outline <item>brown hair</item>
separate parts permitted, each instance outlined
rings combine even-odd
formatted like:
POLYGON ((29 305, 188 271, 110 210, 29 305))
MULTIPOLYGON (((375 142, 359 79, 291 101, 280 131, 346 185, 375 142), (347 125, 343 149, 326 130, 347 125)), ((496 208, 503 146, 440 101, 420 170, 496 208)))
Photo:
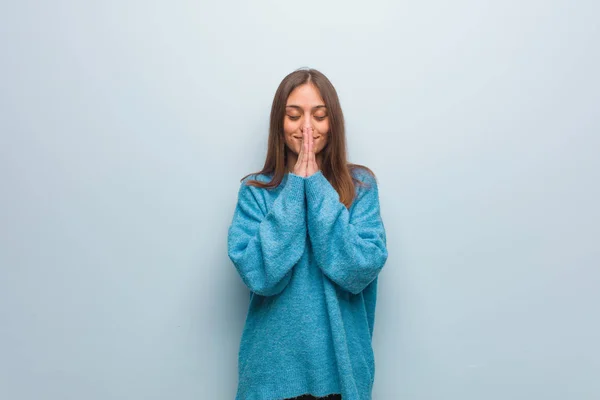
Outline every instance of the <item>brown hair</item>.
MULTIPOLYGON (((305 68, 296 70, 285 77, 280 84, 275 94, 271 109, 267 156, 262 170, 254 174, 274 174, 270 182, 264 182, 256 180, 248 180, 247 184, 257 187, 269 189, 277 187, 281 182, 286 172, 287 156, 283 127, 287 99, 292 91, 298 86, 309 83, 315 86, 323 99, 328 112, 330 127, 328 142, 323 151, 321 171, 338 193, 341 201, 349 209, 355 197, 355 183, 363 186, 363 182, 355 178, 352 173, 355 169, 360 168, 366 171, 375 178, 375 174, 366 166, 347 162, 346 140, 344 119, 338 96, 334 87, 325 75, 314 69, 305 68)), ((252 173, 245 176, 241 181, 253 174, 252 173)))

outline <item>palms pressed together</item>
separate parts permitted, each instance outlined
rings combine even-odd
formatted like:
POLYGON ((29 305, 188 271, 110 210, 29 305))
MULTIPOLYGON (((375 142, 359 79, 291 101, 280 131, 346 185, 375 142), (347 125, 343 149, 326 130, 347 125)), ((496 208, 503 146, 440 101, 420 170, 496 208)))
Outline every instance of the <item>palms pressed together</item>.
POLYGON ((302 131, 303 137, 300 151, 298 155, 298 159, 294 167, 293 173, 303 177, 308 177, 319 171, 319 167, 317 163, 314 148, 313 128, 309 127, 302 131))

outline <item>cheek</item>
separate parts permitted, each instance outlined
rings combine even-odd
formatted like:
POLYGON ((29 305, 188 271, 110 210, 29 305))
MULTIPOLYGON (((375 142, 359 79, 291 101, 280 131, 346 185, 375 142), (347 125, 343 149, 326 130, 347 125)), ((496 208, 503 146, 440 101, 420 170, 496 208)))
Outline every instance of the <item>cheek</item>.
POLYGON ((319 123, 318 128, 319 132, 321 132, 326 136, 327 136, 327 132, 329 132, 329 122, 330 121, 326 120, 319 123))
POLYGON ((297 122, 291 121, 287 119, 284 122, 283 129, 284 127, 284 132, 286 135, 289 134, 294 133, 297 129, 297 122))

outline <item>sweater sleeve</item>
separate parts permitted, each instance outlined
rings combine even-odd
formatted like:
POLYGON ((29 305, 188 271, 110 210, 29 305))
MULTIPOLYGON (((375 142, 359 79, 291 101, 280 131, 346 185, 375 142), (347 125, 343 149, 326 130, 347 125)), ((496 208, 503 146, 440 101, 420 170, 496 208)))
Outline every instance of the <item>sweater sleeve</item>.
POLYGON ((238 194, 238 199, 232 222, 228 230, 228 254, 245 284, 251 291, 264 296, 271 296, 280 293, 290 281, 293 267, 299 260, 304 252, 307 236, 304 185, 305 178, 289 173, 286 183, 266 214, 259 205, 257 198, 260 198, 259 190, 267 190, 246 185, 246 179, 242 182, 238 194))
POLYGON ((387 260, 386 235, 380 212, 378 189, 375 179, 369 174, 366 180, 370 187, 360 189, 349 211, 339 199, 339 194, 319 169, 317 173, 305 178, 307 205, 308 232, 317 263, 325 275, 344 289, 354 294, 360 293, 375 279, 387 260))

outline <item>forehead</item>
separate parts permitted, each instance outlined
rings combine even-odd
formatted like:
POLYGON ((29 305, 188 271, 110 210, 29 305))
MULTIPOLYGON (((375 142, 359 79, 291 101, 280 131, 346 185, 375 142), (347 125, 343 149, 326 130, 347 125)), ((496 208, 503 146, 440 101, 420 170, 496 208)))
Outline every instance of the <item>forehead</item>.
POLYGON ((318 89, 314 85, 310 84, 304 84, 297 87, 292 91, 288 97, 286 105, 296 104, 294 105, 313 107, 319 105, 324 105, 324 102, 322 98, 318 89))

